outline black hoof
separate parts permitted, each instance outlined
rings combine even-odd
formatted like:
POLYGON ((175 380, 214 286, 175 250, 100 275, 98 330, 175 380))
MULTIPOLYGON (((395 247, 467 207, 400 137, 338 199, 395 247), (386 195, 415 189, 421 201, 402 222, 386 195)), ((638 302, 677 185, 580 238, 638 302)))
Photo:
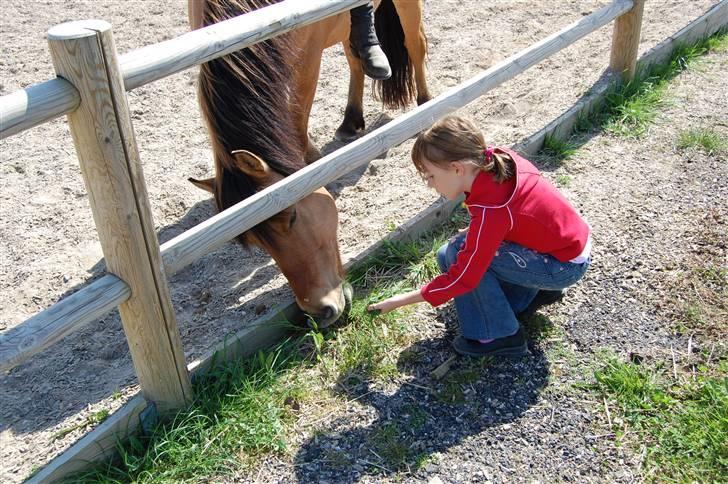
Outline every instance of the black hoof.
POLYGON ((356 139, 361 136, 364 129, 358 130, 342 125, 336 131, 334 136, 337 141, 346 142, 352 141, 356 139))

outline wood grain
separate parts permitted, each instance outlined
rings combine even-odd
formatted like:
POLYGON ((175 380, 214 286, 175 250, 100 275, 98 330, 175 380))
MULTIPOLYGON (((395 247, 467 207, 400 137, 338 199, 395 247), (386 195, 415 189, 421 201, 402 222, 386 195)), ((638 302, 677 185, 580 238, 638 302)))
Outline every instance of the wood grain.
POLYGON ((81 95, 80 107, 68 115, 68 119, 108 271, 127 283, 132 295, 118 307, 139 382, 146 399, 154 402, 161 413, 182 406, 191 398, 191 388, 180 337, 163 269, 157 240, 123 84, 119 69, 110 25, 102 21, 69 22, 53 28, 47 34, 54 66, 58 75, 72 83, 81 95))
POLYGON ((645 0, 634 0, 634 4, 633 8, 623 15, 617 18, 614 24, 612 43, 610 58, 610 68, 614 71, 621 74, 623 81, 629 81, 634 78, 636 71, 636 64, 641 32, 641 27, 645 0))

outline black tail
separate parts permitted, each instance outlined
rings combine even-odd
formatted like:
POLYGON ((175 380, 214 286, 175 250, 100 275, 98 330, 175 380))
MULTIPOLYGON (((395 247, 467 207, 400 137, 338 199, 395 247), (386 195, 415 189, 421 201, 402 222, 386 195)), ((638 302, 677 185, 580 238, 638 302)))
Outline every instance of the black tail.
POLYGON ((414 80, 414 70, 404 43, 404 32, 401 25, 400 20, 392 0, 383 0, 375 12, 375 24, 377 36, 383 50, 387 57, 392 70, 392 76, 386 80, 373 82, 374 96, 381 100, 386 107, 391 109, 404 108, 415 100, 416 94, 416 88, 414 80))

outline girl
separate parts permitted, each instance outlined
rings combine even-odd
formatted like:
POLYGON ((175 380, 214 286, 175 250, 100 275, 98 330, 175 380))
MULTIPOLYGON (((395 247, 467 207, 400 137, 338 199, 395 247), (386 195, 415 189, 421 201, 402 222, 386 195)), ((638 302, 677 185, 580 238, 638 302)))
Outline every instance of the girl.
POLYGON ((518 356, 527 353, 527 345, 516 315, 533 312, 537 307, 558 300, 562 290, 578 281, 584 274, 590 263, 590 230, 587 224, 555 187, 542 177, 534 165, 508 148, 486 146, 482 133, 470 121, 457 117, 446 117, 418 136, 412 150, 412 160, 427 184, 451 201, 464 194, 471 221, 466 231, 454 237, 439 249, 436 257, 443 273, 418 290, 395 296, 369 306, 369 310, 384 313, 404 305, 425 301, 436 307, 454 298, 461 332, 452 344, 456 352, 470 356, 518 356))

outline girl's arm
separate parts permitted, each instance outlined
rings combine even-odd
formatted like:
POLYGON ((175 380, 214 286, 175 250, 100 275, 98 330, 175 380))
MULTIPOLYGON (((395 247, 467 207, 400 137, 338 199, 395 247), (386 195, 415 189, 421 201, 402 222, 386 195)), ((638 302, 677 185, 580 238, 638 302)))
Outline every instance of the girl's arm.
POLYGON ((421 295, 419 290, 413 290, 413 291, 397 295, 368 306, 367 310, 371 312, 379 310, 382 315, 399 307, 425 301, 421 295))

